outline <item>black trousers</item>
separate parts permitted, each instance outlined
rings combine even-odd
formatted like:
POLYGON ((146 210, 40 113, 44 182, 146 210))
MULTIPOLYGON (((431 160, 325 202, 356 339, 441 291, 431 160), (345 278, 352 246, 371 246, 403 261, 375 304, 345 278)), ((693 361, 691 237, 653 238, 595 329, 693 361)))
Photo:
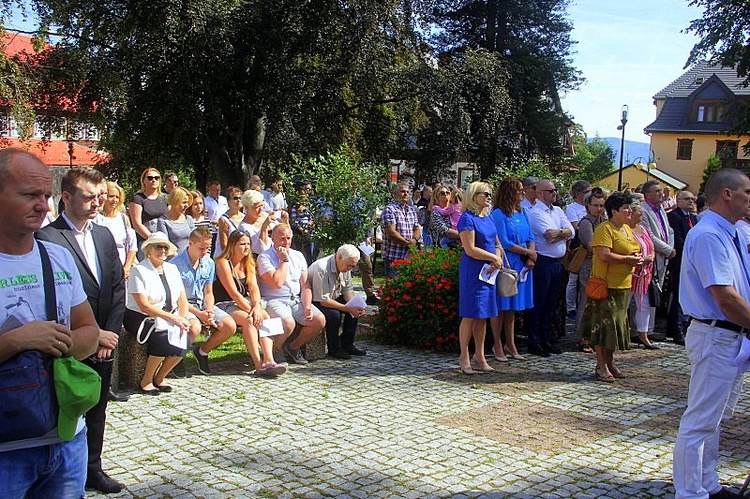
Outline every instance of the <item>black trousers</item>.
MULTIPOLYGON (((321 312, 325 316, 326 322, 326 335, 328 351, 330 352, 338 350, 342 348, 349 348, 353 346, 355 333, 357 329, 358 319, 351 316, 351 314, 343 313, 338 310, 326 307, 317 302, 312 302, 321 312), (343 330, 340 336, 339 331, 342 327, 343 322, 343 330)), ((336 301, 342 304, 345 304, 343 297, 339 297, 336 301)))
POLYGON ((113 367, 114 362, 94 362, 87 358, 82 362, 96 371, 101 376, 101 392, 99 402, 85 414, 85 418, 87 429, 88 461, 87 469, 89 474, 102 470, 101 458, 104 436, 106 417, 106 411, 113 367))

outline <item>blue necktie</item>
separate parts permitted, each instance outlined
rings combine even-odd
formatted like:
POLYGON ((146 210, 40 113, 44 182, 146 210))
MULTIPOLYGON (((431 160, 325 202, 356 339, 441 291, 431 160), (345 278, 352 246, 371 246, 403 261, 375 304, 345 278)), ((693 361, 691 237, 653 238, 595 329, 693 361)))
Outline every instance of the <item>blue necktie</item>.
POLYGON ((733 239, 735 246, 738 251, 740 258, 740 262, 743 268, 744 274, 750 287, 750 277, 748 274, 748 268, 747 264, 746 255, 748 252, 747 246, 743 249, 738 233, 735 229, 735 233, 733 239))

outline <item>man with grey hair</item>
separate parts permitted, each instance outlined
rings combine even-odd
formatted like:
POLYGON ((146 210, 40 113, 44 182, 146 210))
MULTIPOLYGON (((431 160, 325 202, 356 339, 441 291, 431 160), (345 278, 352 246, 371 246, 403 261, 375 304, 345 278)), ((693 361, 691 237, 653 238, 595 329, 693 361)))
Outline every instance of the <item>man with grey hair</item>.
POLYGON ((671 286, 671 297, 669 301, 666 336, 672 338, 675 343, 684 345, 684 331, 687 322, 679 303, 679 280, 683 248, 687 234, 697 223, 697 218, 694 212, 696 197, 692 192, 686 190, 678 192, 676 200, 676 207, 670 211, 667 216, 674 233, 674 248, 676 253, 675 257, 669 260, 668 268, 671 286))
POLYGON ((750 216, 750 180, 742 171, 723 167, 710 177, 705 187, 709 208, 701 222, 689 231, 684 244, 680 280, 680 302, 685 314, 692 318, 686 334, 686 350, 692 366, 686 409, 681 419, 673 453, 673 474, 676 498, 724 498, 741 496, 720 484, 716 468, 718 464, 721 422, 730 418, 741 392, 747 357, 738 365, 735 361, 750 330, 750 257, 747 251, 748 239, 734 224, 739 218, 750 216))
POLYGON ((396 277, 396 270, 393 266, 394 261, 406 258, 409 253, 409 248, 421 244, 421 228, 415 208, 410 203, 410 191, 407 185, 399 183, 393 186, 392 191, 394 202, 386 206, 381 215, 380 219, 384 234, 382 246, 382 255, 384 263, 386 277, 391 278, 396 277))
MULTIPOLYGON (((565 211, 566 216, 573 227, 577 232, 579 222, 585 217, 587 213, 584 200, 587 193, 591 192, 591 184, 585 180, 576 180, 571 187, 571 195, 573 200, 567 207, 565 211)), ((566 306, 568 318, 575 319, 576 315, 578 291, 578 273, 569 273, 568 281, 566 289, 566 306)))
POLYGON ((355 295, 350 271, 356 266, 360 258, 358 248, 350 244, 345 244, 338 249, 336 254, 316 260, 308 270, 312 285, 313 305, 321 311, 326 319, 326 334, 329 357, 347 360, 353 355, 361 356, 367 353, 354 345, 354 337, 357 329, 358 319, 364 315, 366 309, 359 307, 346 306, 355 295), (343 322, 343 332, 339 334, 343 322))

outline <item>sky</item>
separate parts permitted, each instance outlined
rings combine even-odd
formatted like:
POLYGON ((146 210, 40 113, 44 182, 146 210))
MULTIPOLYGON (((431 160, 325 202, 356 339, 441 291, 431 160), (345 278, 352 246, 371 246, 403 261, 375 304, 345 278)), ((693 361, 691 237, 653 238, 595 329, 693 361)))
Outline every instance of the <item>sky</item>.
POLYGON ((588 137, 620 137, 622 132, 616 129, 620 124, 622 106, 627 104, 629 111, 625 132, 625 139, 641 142, 649 142, 649 137, 642 130, 655 119, 655 108, 652 97, 682 74, 691 49, 698 40, 694 35, 681 33, 693 19, 701 18, 701 9, 688 6, 688 0, 572 0, 568 8, 568 17, 575 27, 571 37, 578 42, 572 63, 587 80, 578 90, 561 96, 563 108, 572 115, 575 122, 582 125, 588 137))

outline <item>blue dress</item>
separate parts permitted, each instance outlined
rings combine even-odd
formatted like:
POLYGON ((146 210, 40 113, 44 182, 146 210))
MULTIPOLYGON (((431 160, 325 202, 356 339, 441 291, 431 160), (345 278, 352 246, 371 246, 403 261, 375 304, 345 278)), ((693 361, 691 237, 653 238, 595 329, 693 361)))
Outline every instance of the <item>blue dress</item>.
MULTIPOLYGON (((478 279, 482 267, 487 261, 475 259, 467 255, 464 250, 459 265, 459 315, 463 318, 491 318, 497 315, 497 310, 496 287, 478 279)), ((462 214, 457 226, 457 231, 473 230, 475 235, 475 246, 491 253, 495 254, 495 246, 496 234, 495 224, 489 216, 481 217, 467 210, 462 214)))
MULTIPOLYGON (((500 243, 506 251, 507 258, 512 268, 520 272, 526 265, 519 254, 507 250, 515 245, 527 247, 529 242, 535 242, 535 238, 531 229, 529 219, 525 211, 514 212, 508 217, 501 209, 497 208, 492 212, 491 217, 494 221, 500 243)), ((526 281, 518 283, 518 294, 511 297, 497 296, 498 309, 504 311, 511 310, 518 311, 533 308, 533 270, 528 275, 526 281)))

